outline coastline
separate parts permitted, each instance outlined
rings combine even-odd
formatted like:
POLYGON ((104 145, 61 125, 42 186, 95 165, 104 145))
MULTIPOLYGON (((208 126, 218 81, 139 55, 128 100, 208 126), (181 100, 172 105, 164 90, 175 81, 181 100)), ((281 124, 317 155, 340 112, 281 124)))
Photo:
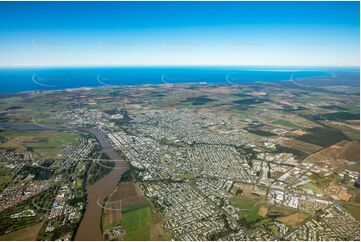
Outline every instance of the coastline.
POLYGON ((306 68, 254 67, 224 67, 216 66, 214 67, 141 67, 81 68, 30 68, 0 69, 0 77, 2 89, 0 91, 0 97, 30 94, 36 92, 68 90, 68 91, 111 86, 132 86, 153 85, 202 83, 223 85, 221 84, 229 84, 228 77, 230 76, 230 82, 237 84, 245 83, 266 82, 277 82, 289 80, 291 75, 297 74, 296 78, 322 77, 329 76, 331 71, 338 71, 342 69, 306 68))

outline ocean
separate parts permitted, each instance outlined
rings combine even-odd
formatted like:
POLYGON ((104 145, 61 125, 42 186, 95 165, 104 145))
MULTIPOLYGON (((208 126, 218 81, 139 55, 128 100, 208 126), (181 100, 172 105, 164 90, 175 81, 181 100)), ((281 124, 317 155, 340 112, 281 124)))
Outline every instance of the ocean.
POLYGON ((53 90, 71 88, 90 87, 120 85, 164 84, 189 83, 191 82, 213 84, 232 84, 252 82, 274 82, 306 77, 330 76, 330 70, 325 69, 309 68, 249 67, 114 67, 50 68, 0 68, 0 94, 7 94, 30 91, 53 90))

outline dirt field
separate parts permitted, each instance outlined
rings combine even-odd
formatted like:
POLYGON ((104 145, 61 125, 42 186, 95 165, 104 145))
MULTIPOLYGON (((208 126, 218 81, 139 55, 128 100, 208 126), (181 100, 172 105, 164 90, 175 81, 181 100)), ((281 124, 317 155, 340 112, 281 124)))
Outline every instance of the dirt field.
POLYGON ((322 149, 322 147, 320 146, 309 143, 303 141, 291 139, 291 138, 284 137, 280 137, 278 138, 277 139, 278 143, 283 146, 298 150, 305 153, 310 154, 322 149))
POLYGON ((342 122, 332 121, 330 121, 331 124, 342 125, 356 130, 360 130, 360 128, 359 124, 350 124, 342 122))
POLYGON ((123 182, 118 185, 118 186, 117 190, 113 193, 111 197, 111 201, 121 201, 122 209, 124 209, 130 206, 145 203, 142 192, 138 186, 137 184, 130 182, 123 182))
POLYGON ((42 223, 40 223, 33 225, 16 231, 8 234, 6 234, 0 237, 0 241, 35 241, 38 233, 42 225, 42 223))
POLYGON ((119 222, 121 218, 121 201, 110 201, 106 203, 104 207, 103 222, 105 226, 108 226, 119 222))
POLYGON ((297 212, 290 215, 281 217, 276 219, 278 221, 290 227, 296 227, 303 223, 308 217, 309 219, 309 215, 304 213, 297 212))
POLYGON ((343 187, 332 182, 325 190, 325 192, 326 194, 335 198, 339 200, 345 201, 347 202, 351 200, 352 196, 352 194, 348 192, 347 188, 343 187))
POLYGON ((360 152, 360 147, 359 143, 343 140, 343 141, 324 149, 317 152, 311 155, 304 160, 305 162, 312 161, 316 161, 325 165, 332 168, 335 172, 340 172, 346 169, 357 171, 359 170, 360 152), (350 164, 349 161, 354 161, 354 164, 350 164))
POLYGON ((153 224, 151 228, 150 229, 150 240, 153 241, 171 240, 171 238, 170 234, 165 231, 162 226, 163 218, 162 214, 158 212, 154 212, 156 213, 152 213, 153 224))
MULTIPOLYGON (((141 190, 137 184, 130 182, 123 182, 118 185, 117 189, 113 192, 106 203, 105 207, 110 209, 104 209, 103 218, 103 228, 113 227, 113 225, 120 224, 122 219, 121 212, 127 209, 131 209, 131 211, 138 211, 133 209, 138 206, 146 206, 147 202, 145 199, 141 190)), ((171 238, 170 234, 162 228, 163 217, 161 213, 151 211, 151 219, 152 223, 149 232, 150 240, 158 240, 156 241, 165 240, 170 240, 171 238)))
POLYGON ((251 196, 252 191, 253 189, 253 185, 249 184, 239 183, 234 183, 234 184, 231 189, 231 193, 235 195, 250 196, 251 196))
POLYGON ((302 130, 294 130, 290 132, 290 133, 302 136, 303 135, 307 134, 307 132, 302 130))
POLYGON ((234 93, 234 90, 230 88, 226 87, 225 87, 219 86, 221 87, 211 87, 203 88, 199 88, 197 91, 202 94, 204 93, 221 94, 227 94, 234 93))
POLYGON ((259 215, 263 217, 267 216, 268 212, 268 207, 264 205, 262 205, 259 210, 258 212, 258 216, 259 215))
POLYGON ((242 183, 235 183, 232 187, 230 192, 234 195, 240 196, 248 198, 254 198, 259 199, 265 197, 266 193, 266 191, 262 188, 250 184, 242 183))
POLYGON ((24 145, 24 143, 32 140, 32 137, 15 137, 0 145, 0 150, 1 152, 5 152, 10 150, 14 150, 18 152, 24 152, 26 149, 24 145))
POLYGON ((118 186, 114 192, 111 195, 104 206, 103 213, 103 228, 107 228, 113 225, 119 224, 121 219, 121 211, 131 206, 135 206, 141 204, 145 204, 146 202, 140 189, 137 184, 130 182, 121 182, 118 186))

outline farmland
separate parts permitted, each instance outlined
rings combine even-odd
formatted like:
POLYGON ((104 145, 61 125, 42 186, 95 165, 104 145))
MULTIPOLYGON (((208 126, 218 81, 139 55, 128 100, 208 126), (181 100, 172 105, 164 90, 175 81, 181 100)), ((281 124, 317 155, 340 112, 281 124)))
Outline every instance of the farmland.
POLYGON ((277 218, 277 222, 278 221, 288 226, 293 227, 293 228, 298 226, 303 223, 303 222, 309 218, 310 218, 310 215, 304 213, 296 212, 290 215, 277 218))
POLYGON ((314 153, 305 159, 305 162, 310 161, 317 161, 326 165, 327 165, 336 171, 340 171, 344 169, 352 170, 357 171, 359 170, 359 159, 360 161, 359 152, 359 147, 358 143, 356 143, 344 140, 331 146, 314 153), (355 161, 353 162, 347 162, 349 161, 355 161))
POLYGON ((126 240, 138 240, 136 241, 143 240, 149 240, 150 238, 150 228, 152 224, 152 220, 151 211, 149 206, 146 206, 142 207, 138 207, 134 209, 129 209, 123 212, 122 210, 122 216, 121 223, 124 228, 126 232, 125 237, 126 240))
POLYGON ((25 241, 35 241, 37 238, 38 233, 41 227, 42 227, 42 223, 38 223, 38 224, 33 225, 7 234, 0 236, 0 241, 15 241, 13 240, 20 241, 18 240, 25 241))
POLYGON ((47 131, 3 131, 0 135, 6 138, 6 142, 0 144, 0 150, 7 151, 14 150, 12 151, 23 152, 29 150, 33 151, 35 155, 42 158, 51 157, 56 158, 56 155, 63 149, 65 145, 69 145, 78 144, 78 137, 76 134, 67 132, 47 131))

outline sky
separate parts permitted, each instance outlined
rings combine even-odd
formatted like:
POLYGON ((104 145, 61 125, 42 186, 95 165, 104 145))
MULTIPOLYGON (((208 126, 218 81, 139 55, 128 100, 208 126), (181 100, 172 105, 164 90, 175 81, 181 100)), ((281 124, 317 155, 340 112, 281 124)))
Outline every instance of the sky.
POLYGON ((0 2, 0 66, 120 66, 185 65, 302 66, 358 66, 360 57, 360 12, 359 2, 47 2, 0 2))

